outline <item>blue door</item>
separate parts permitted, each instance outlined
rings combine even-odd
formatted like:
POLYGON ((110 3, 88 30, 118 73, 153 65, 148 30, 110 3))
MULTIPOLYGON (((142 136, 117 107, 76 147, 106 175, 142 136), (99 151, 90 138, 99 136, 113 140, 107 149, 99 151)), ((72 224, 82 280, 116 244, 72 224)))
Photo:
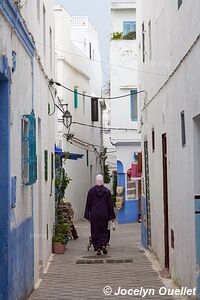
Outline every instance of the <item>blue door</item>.
POLYGON ((9 255, 8 251, 9 247, 9 214, 10 192, 10 133, 9 129, 10 125, 9 117, 10 107, 10 86, 8 62, 6 57, 2 56, 0 59, 0 171, 0 234, 0 266, 1 264, 0 272, 0 299, 8 299, 9 276, 8 275, 9 270, 8 265, 9 259, 9 255))

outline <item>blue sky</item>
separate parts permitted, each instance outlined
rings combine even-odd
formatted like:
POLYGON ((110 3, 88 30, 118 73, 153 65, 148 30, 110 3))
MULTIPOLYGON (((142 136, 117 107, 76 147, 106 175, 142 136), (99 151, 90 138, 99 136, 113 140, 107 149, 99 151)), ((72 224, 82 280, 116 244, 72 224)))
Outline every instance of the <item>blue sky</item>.
MULTIPOLYGON (((109 61, 109 57, 110 23, 110 17, 109 6, 110 0, 54 0, 58 4, 62 4, 67 10, 71 15, 79 15, 88 16, 93 24, 97 29, 99 33, 99 38, 101 54, 103 61, 109 61)), ((102 64, 103 70, 104 79, 108 77, 109 69, 109 64, 102 64)))

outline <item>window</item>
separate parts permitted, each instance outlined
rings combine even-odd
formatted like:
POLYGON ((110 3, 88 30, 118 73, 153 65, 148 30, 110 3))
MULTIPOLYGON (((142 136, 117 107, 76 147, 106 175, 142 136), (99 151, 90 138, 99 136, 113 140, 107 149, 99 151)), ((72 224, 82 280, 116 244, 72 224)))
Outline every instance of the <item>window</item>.
POLYGON ((143 62, 145 62, 145 33, 144 22, 142 25, 142 52, 143 62))
POLYGON ((91 98, 91 121, 94 122, 98 122, 98 98, 91 98))
POLYGON ((46 10, 44 4, 43 6, 43 50, 45 56, 46 53, 46 10))
POLYGON ((131 94, 130 99, 130 107, 131 117, 131 121, 137 121, 138 119, 138 111, 137 96, 137 89, 133 89, 135 90, 131 90, 130 93, 131 94))
POLYGON ((53 189, 53 185, 54 173, 54 153, 51 153, 51 187, 50 196, 52 196, 53 189))
POLYGON ((152 130, 152 152, 155 152, 155 131, 153 127, 152 130))
POLYGON ((180 8, 182 4, 182 0, 178 0, 178 10, 180 8))
POLYGON ((74 108, 78 108, 78 91, 77 87, 74 87, 74 108))
POLYGON ((123 22, 123 34, 126 35, 130 32, 136 32, 136 22, 134 21, 127 21, 123 22))
POLYGON ((151 21, 149 21, 148 26, 149 41, 149 60, 153 59, 152 58, 152 48, 151 33, 151 21))
POLYGON ((45 181, 48 181, 48 150, 45 150, 44 153, 44 169, 45 181))
POLYGON ((51 153, 51 178, 53 181, 54 177, 54 153, 51 153))
POLYGON ((22 183, 25 185, 31 185, 35 183, 37 179, 37 166, 36 145, 36 123, 34 111, 32 111, 31 114, 22 116, 21 126, 22 138, 22 183))
POLYGON ((186 140, 185 125, 185 118, 184 111, 182 111, 181 114, 181 128, 182 142, 182 143, 183 148, 186 144, 186 140))
POLYGON ((90 41, 89 46, 89 58, 92 59, 92 46, 90 41))
POLYGON ((37 0, 37 19, 40 24, 40 0, 37 0))

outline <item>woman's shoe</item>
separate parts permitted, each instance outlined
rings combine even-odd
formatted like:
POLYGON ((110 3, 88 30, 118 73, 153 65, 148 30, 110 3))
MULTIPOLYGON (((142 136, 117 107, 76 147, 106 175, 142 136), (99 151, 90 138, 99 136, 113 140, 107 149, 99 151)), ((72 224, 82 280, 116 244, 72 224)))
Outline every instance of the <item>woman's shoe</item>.
POLYGON ((99 255, 101 255, 101 249, 98 249, 96 254, 99 255))
POLYGON ((102 246, 102 248, 103 254, 107 254, 107 250, 105 246, 102 246))

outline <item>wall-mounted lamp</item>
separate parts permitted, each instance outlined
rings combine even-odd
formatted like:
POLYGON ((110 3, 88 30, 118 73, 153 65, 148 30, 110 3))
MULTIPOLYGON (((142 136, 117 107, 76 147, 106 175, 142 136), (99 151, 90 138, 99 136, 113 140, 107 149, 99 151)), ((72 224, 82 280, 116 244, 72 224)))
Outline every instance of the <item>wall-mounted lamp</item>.
POLYGON ((71 125, 72 123, 72 116, 68 109, 68 104, 62 104, 63 112, 63 117, 62 115, 63 123, 68 129, 71 125))

